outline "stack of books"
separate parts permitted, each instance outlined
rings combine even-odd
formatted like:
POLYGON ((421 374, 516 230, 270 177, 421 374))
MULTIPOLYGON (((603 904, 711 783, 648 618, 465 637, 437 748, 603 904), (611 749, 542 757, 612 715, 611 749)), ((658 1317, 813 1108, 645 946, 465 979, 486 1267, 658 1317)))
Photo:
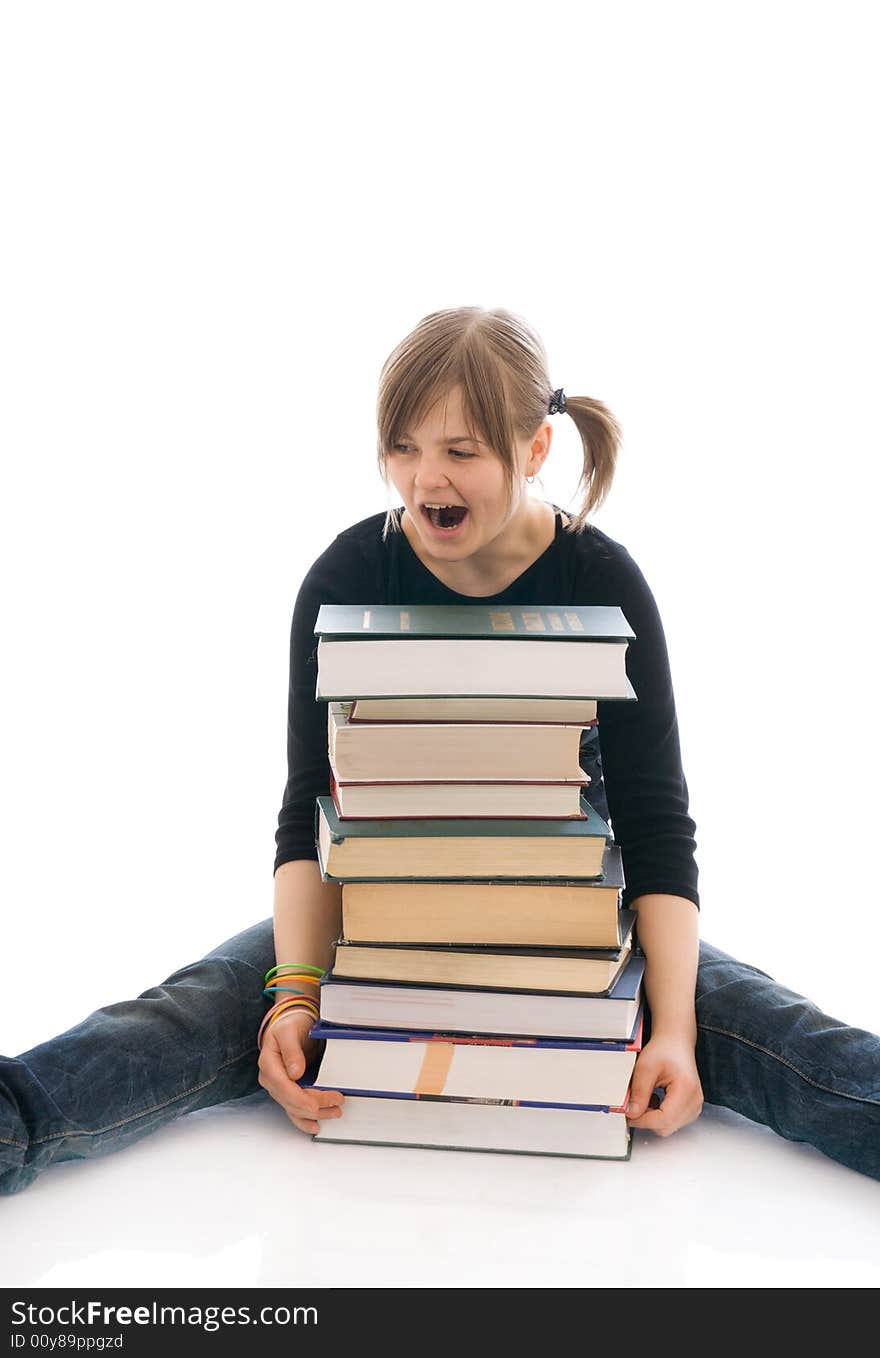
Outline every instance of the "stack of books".
POLYGON ((323 605, 317 619, 318 698, 327 701, 331 795, 317 798, 315 830, 321 877, 342 883, 342 929, 332 966, 320 986, 320 1019, 311 1032, 326 1043, 314 1085, 346 1094, 342 1118, 322 1121, 317 1140, 627 1159, 631 1144, 625 1106, 642 1035, 644 959, 637 946, 634 912, 619 908, 623 876, 620 849, 587 798, 589 779, 578 763, 581 733, 597 721, 597 700, 635 700, 624 662, 632 631, 619 607, 492 609, 481 606, 408 607, 323 605))

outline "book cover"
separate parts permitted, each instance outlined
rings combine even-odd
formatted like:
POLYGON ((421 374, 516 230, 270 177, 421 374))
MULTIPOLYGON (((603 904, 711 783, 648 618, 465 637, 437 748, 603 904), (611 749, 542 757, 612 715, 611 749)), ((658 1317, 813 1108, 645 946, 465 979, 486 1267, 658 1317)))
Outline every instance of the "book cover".
MULTIPOLYGON (((459 864, 460 878, 439 874, 434 878, 377 875, 366 879, 353 872, 342 884, 342 933, 348 941, 384 943, 390 940, 403 944, 472 944, 548 948, 620 947, 622 921, 620 905, 622 875, 619 846, 614 845, 612 863, 618 870, 591 877, 558 876, 468 876, 459 864)), ((424 874, 430 868, 420 859, 412 869, 424 874)), ((600 868, 608 865, 608 845, 600 868)))
POLYGON ((633 945, 637 946, 634 929, 635 911, 619 910, 621 946, 586 948, 517 947, 485 944, 464 946, 443 942, 417 948, 405 943, 355 942, 342 937, 336 941, 332 970, 338 977, 409 982, 469 989, 516 990, 581 995, 606 995, 628 961, 633 945))
MULTIPOLYGON (((409 877, 401 876, 396 878, 354 877, 343 879, 352 885, 362 884, 367 890, 381 882, 390 895, 403 893, 408 884, 420 885, 426 889, 425 895, 441 890, 449 879, 458 886, 470 884, 477 886, 498 885, 507 888, 523 885, 533 889, 588 888, 621 890, 625 885, 621 848, 612 838, 605 840, 599 871, 588 877, 576 875, 566 876, 561 875, 513 876, 498 874, 475 874, 446 879, 413 875, 409 877)), ((316 842, 320 857, 320 843, 316 842)))
POLYGON ((337 977, 331 968, 320 981, 319 996, 321 1022, 342 1027, 454 1033, 582 1039, 614 1038, 632 1040, 639 1018, 645 961, 642 954, 632 954, 608 995, 602 997, 448 987, 368 980, 354 981, 337 977))
POLYGON ((323 1119, 313 1139, 325 1143, 380 1145, 410 1148, 559 1156, 583 1159, 629 1160, 632 1141, 624 1107, 605 1110, 442 1099, 348 1095, 341 1117, 323 1119))
POLYGON ((593 880, 601 873, 604 849, 611 832, 606 823, 583 798, 580 817, 554 819, 532 818, 500 819, 492 818, 340 819, 330 796, 316 798, 316 844, 320 870, 325 880, 358 881, 397 879, 516 878, 579 877, 593 880))
POLYGON ((366 783, 440 781, 495 781, 553 782, 577 779, 582 773, 579 756, 582 742, 589 743, 589 726, 577 723, 492 722, 442 723, 430 721, 352 724, 345 710, 346 704, 333 701, 327 704, 328 754, 337 780, 343 783, 366 783))
POLYGON ((408 698, 531 698, 631 699, 636 696, 625 669, 626 652, 633 633, 619 607, 595 607, 494 610, 483 606, 452 605, 420 607, 321 605, 314 629, 318 637, 316 699, 331 701, 408 698))
POLYGON ((355 605, 321 604, 314 628, 314 634, 329 641, 337 639, 434 637, 443 638, 490 638, 494 637, 581 641, 586 639, 622 642, 632 640, 636 635, 618 606, 595 605, 589 606, 556 605, 542 606, 430 605, 355 605))
POLYGON ((373 818, 352 823, 339 821, 330 796, 318 796, 316 813, 325 819, 330 843, 344 843, 347 839, 468 838, 496 838, 508 841, 512 838, 529 838, 558 840, 592 838, 606 841, 612 839, 610 828, 582 795, 580 816, 575 822, 565 817, 549 822, 543 818, 493 818, 488 820, 477 818, 419 818, 415 824, 409 818, 373 818))
POLYGON ((325 1043, 314 1087, 343 1092, 398 1097, 432 1097, 508 1101, 535 1105, 604 1108, 619 1107, 625 1102, 637 1055, 641 1047, 642 1023, 630 1042, 565 1042, 541 1039, 483 1037, 338 1028, 318 1022, 310 1036, 325 1043))
POLYGON ((588 1039, 567 1039, 518 1035, 488 1036, 484 1034, 472 1034, 422 1031, 417 1029, 369 1029, 332 1024, 320 1019, 315 1022, 309 1032, 309 1036, 317 1040, 363 1041, 399 1043, 424 1047, 428 1043, 448 1044, 454 1047, 474 1046, 484 1049, 524 1049, 537 1052, 567 1051, 578 1052, 640 1052, 643 1043, 644 1025, 644 1004, 639 1009, 631 1034, 622 1038, 588 1039))
POLYGON ((525 818, 548 821, 583 818, 580 791, 592 781, 582 768, 577 778, 545 780, 502 779, 386 779, 381 781, 339 780, 330 760, 330 796, 339 821, 347 823, 355 819, 376 820, 476 819, 482 821, 525 818))
POLYGON ((321 637, 317 650, 318 670, 314 695, 317 702, 334 701, 421 699, 491 699, 528 698, 534 701, 565 699, 633 701, 638 698, 625 669, 626 643, 585 642, 552 649, 543 641, 535 652, 535 641, 454 637, 444 646, 439 639, 416 638, 391 642, 387 639, 327 641, 321 637), (392 661, 386 650, 390 644, 398 648, 392 661))
POLYGON ((475 724, 564 725, 572 724, 583 727, 597 724, 597 701, 563 697, 558 699, 524 698, 435 698, 355 699, 340 705, 348 708, 348 721, 352 727, 366 727, 376 724, 395 723, 405 725, 413 723, 475 724))

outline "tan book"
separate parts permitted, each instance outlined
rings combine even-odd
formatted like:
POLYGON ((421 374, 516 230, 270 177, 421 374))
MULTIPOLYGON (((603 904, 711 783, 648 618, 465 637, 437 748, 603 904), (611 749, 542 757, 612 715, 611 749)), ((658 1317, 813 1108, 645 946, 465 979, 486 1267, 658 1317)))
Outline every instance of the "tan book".
POLYGON ((438 696, 429 698, 357 699, 348 704, 350 724, 363 726, 370 722, 525 723, 575 724, 582 727, 595 724, 598 716, 598 703, 591 699, 547 699, 538 697, 506 698, 467 698, 438 696))
POLYGON ((619 908, 623 874, 619 845, 609 844, 603 859, 604 874, 598 881, 531 880, 345 881, 342 888, 342 935, 348 942, 419 944, 496 944, 521 947, 594 948, 621 948, 631 925, 631 915, 619 908))
MULTIPOLYGON (((426 721, 352 723, 349 703, 328 703, 328 754, 337 782, 342 785, 359 783, 432 782, 468 783, 477 776, 481 782, 582 782, 578 751, 584 724, 514 723, 472 722, 456 724, 426 721)), ((503 811, 498 814, 530 814, 503 811)))
POLYGON ((333 967, 336 977, 407 982, 422 984, 597 995, 607 993, 625 966, 631 953, 635 912, 619 912, 631 920, 628 927, 622 917, 619 923, 623 941, 619 948, 534 948, 437 944, 419 947, 385 943, 358 943, 341 936, 336 942, 333 967))
POLYGON ((582 769, 576 778, 563 782, 516 782, 472 780, 465 782, 448 781, 394 782, 338 782, 331 759, 330 793, 339 819, 364 818, 449 818, 464 817, 490 819, 505 818, 581 818, 581 792, 591 779, 582 769))

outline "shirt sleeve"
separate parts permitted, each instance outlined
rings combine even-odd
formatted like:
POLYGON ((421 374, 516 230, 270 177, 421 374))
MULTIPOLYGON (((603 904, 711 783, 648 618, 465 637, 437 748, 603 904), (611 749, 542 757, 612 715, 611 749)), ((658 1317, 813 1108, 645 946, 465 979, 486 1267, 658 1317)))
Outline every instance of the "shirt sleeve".
POLYGON ((316 699, 318 638, 313 633, 321 603, 355 603, 364 601, 363 589, 369 594, 371 575, 355 546, 341 534, 314 563, 301 583, 296 599, 291 623, 287 727, 287 756, 288 774, 275 836, 276 850, 273 872, 285 861, 319 858, 315 843, 315 798, 330 793, 330 769, 328 753, 328 703, 316 699))
POLYGON ((613 836, 621 849, 625 881, 622 903, 625 907, 638 896, 655 893, 677 895, 690 900, 699 908, 695 823, 689 813, 689 793, 682 765, 678 724, 666 642, 660 615, 652 593, 638 565, 620 544, 614 544, 614 553, 603 565, 600 577, 602 598, 589 601, 619 605, 636 635, 627 647, 626 668, 638 700, 609 700, 598 703, 598 733, 606 797, 613 836))

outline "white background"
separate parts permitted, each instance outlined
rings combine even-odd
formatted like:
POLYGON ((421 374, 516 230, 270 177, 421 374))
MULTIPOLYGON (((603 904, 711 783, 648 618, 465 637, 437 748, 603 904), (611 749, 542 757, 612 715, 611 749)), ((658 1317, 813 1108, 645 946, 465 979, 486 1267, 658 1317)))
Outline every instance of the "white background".
MULTIPOLYGON (((858 1025, 879 1029, 876 852, 877 341, 876 70, 868 4, 459 4, 428 11, 391 3, 334 5, 153 2, 9 5, 0 10, 2 486, 2 787, 0 1049, 15 1053, 144 988, 271 912, 274 830, 284 784, 289 621, 300 578, 337 532, 388 503, 375 465, 374 406, 379 368, 392 347, 429 311, 456 305, 504 306, 527 317, 546 341, 553 385, 605 400, 623 424, 624 444, 612 496, 594 521, 630 550, 651 584, 666 628, 698 844, 703 934, 858 1025)), ((580 470, 574 426, 561 416, 540 492, 569 505, 580 470)))

